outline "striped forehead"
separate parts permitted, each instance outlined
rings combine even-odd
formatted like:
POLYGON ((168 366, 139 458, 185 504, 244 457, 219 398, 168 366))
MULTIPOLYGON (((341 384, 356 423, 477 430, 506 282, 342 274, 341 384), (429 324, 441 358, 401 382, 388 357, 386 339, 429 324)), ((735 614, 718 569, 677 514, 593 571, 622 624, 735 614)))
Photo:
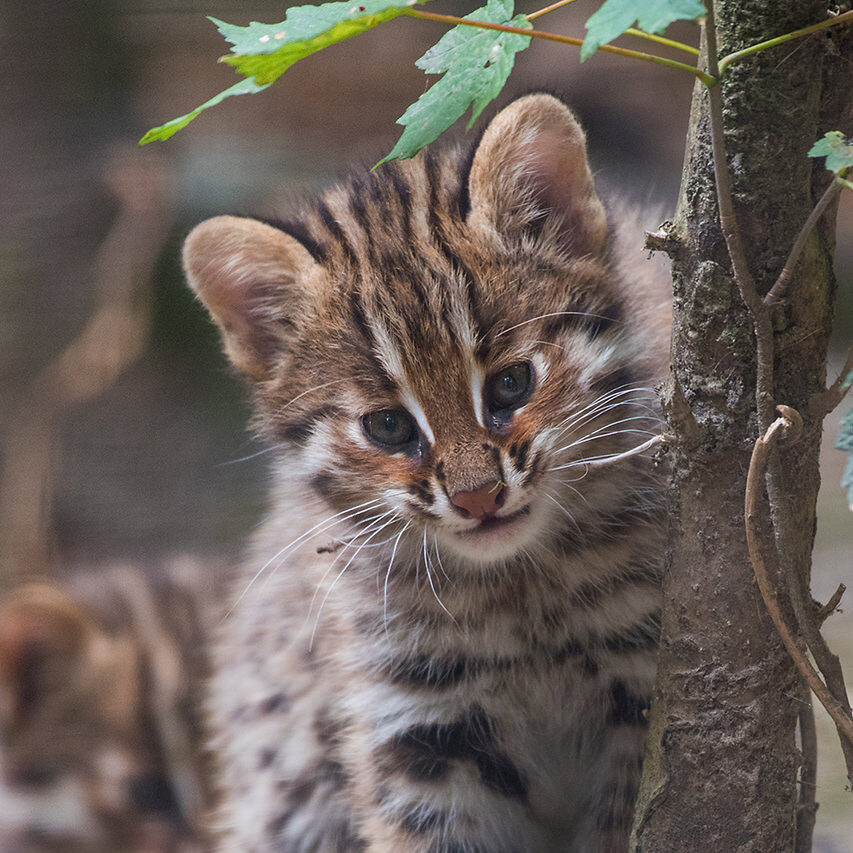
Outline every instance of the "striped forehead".
POLYGON ((448 293, 445 300, 439 300, 446 309, 437 314, 424 304, 414 316, 406 318, 394 313, 394 304, 386 305, 385 313, 367 312, 366 317, 374 342, 374 353, 397 390, 400 401, 415 418, 422 431, 432 444, 435 440, 434 423, 445 420, 450 411, 457 417, 467 411, 471 417, 481 421, 477 408, 478 392, 472 389, 472 377, 481 375, 475 356, 475 335, 469 319, 459 306, 453 306, 448 293))

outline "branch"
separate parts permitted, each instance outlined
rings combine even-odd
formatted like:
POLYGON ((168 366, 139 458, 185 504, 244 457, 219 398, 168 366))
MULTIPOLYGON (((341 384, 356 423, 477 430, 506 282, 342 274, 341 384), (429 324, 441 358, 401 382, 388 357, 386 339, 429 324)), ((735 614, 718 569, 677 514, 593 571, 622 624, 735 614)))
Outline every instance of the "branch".
POLYGON ((50 559, 50 517, 54 487, 53 474, 58 446, 57 427, 71 406, 92 399, 112 386, 123 371, 140 355, 146 343, 150 310, 151 273, 171 223, 168 174, 156 159, 118 153, 105 165, 103 179, 120 207, 117 216, 96 257, 92 277, 95 294, 95 310, 83 329, 70 344, 41 371, 29 388, 23 403, 13 415, 3 447, 4 462, 0 486, 0 536, 6 545, 0 571, 8 578, 19 572, 46 572, 50 559))
POLYGON ((804 691, 806 697, 800 706, 799 719, 800 743, 802 758, 799 781, 800 785, 796 819, 796 836, 794 853, 813 853, 813 834, 817 810, 816 796, 817 764, 818 748, 814 712, 808 692, 804 691))
MULTIPOLYGON (((721 87, 719 83, 709 88, 709 109, 716 189, 721 229, 725 239, 737 284, 744 302, 755 315, 760 310, 760 301, 741 240, 732 198, 731 185, 725 150, 725 144, 721 87)), ((716 29, 712 2, 707 2, 706 45, 708 73, 715 79, 719 78, 717 59, 716 29)))
POLYGON ((728 65, 742 58, 769 48, 813 33, 824 29, 853 21, 853 10, 852 10, 823 21, 753 45, 727 55, 719 62, 719 69, 720 73, 724 72, 728 65))
POLYGON ((765 305, 772 306, 783 296, 792 276, 797 262, 804 248, 808 238, 816 226, 828 206, 840 193, 843 187, 840 182, 833 180, 829 185, 817 203, 801 229, 794 243, 790 253, 782 270, 773 286, 763 299, 765 305))
POLYGON ((823 704, 836 726, 847 766, 848 779, 853 783, 853 718, 846 696, 835 697, 809 660, 804 642, 787 624, 778 604, 777 593, 769 576, 779 577, 779 557, 774 540, 766 502, 762 500, 768 457, 780 435, 790 434, 796 425, 788 417, 783 416, 774 421, 763 435, 755 441, 747 477, 744 514, 748 550, 758 586, 772 621, 790 657, 812 691, 823 704))
POLYGON ((827 603, 820 608, 817 614, 817 618, 821 624, 837 609, 846 590, 846 585, 841 583, 831 597, 827 603))
POLYGON ((605 467, 643 453, 653 447, 659 445, 667 446, 674 443, 674 437, 665 433, 657 435, 637 446, 621 453, 609 456, 596 460, 584 462, 585 467, 589 469, 605 467))
MULTIPOLYGON (((773 414, 773 333, 771 316, 758 293, 750 271, 741 239, 733 203, 728 165, 726 158, 721 85, 709 86, 709 111, 716 190, 721 228, 731 261, 734 278, 742 298, 752 317, 756 340, 757 375, 756 380, 756 398, 759 426, 762 433, 769 427, 773 414)), ((707 69, 711 77, 718 79, 719 75, 713 2, 707 2, 706 35, 707 69)))
POLYGON ((840 404, 848 391, 850 386, 845 387, 845 381, 853 371, 853 345, 851 345, 844 364, 837 378, 825 391, 814 396, 808 403, 810 413, 822 419, 840 404))

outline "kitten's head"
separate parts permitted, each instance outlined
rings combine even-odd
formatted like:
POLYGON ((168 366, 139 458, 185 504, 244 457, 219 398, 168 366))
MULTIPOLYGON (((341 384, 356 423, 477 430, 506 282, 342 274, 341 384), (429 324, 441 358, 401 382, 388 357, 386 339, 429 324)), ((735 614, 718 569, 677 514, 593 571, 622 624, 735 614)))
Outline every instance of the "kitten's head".
POLYGON ((221 328, 228 357, 254 384, 260 424, 286 454, 286 477, 304 486, 361 529, 362 542, 391 541, 407 525, 402 541, 424 542, 474 565, 501 563, 558 535, 578 536, 589 508, 607 512, 600 476, 583 461, 621 452, 646 438, 645 410, 637 409, 638 387, 648 385, 648 359, 634 325, 634 310, 612 263, 607 221, 588 166, 584 135, 568 108, 548 95, 521 97, 495 117, 472 155, 450 149, 428 150, 410 161, 388 164, 327 191, 295 220, 272 222, 221 216, 199 225, 188 237, 183 257, 190 282, 221 328))

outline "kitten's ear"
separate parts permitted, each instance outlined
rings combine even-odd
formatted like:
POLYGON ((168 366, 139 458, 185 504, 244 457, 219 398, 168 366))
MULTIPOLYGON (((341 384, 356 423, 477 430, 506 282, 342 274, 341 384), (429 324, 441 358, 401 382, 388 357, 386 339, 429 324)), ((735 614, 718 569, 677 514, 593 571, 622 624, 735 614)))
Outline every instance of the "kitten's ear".
POLYGON ((605 211, 596 193, 587 158, 585 135, 570 110, 561 102, 550 95, 536 94, 520 98, 501 111, 490 123, 474 156, 469 181, 471 208, 469 219, 471 227, 493 229, 504 235, 518 235, 526 231, 547 229, 574 254, 602 254, 607 247, 607 227, 605 211))
POLYGON ((220 215, 195 227, 184 242, 183 265, 190 285, 209 311, 221 331, 227 356, 236 367, 252 378, 261 379, 267 374, 276 352, 283 344, 307 282, 318 266, 303 245, 283 231, 254 219, 220 215))

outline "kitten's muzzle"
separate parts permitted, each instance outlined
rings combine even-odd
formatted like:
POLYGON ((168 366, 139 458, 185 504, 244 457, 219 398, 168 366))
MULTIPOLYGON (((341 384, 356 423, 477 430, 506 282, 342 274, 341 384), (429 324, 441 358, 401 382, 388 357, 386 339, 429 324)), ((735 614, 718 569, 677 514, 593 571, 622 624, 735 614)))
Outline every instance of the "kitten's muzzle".
POLYGON ((505 502, 505 485, 499 481, 490 481, 473 490, 467 491, 457 491, 449 496, 450 501, 458 513, 465 518, 479 518, 496 513, 505 502))

